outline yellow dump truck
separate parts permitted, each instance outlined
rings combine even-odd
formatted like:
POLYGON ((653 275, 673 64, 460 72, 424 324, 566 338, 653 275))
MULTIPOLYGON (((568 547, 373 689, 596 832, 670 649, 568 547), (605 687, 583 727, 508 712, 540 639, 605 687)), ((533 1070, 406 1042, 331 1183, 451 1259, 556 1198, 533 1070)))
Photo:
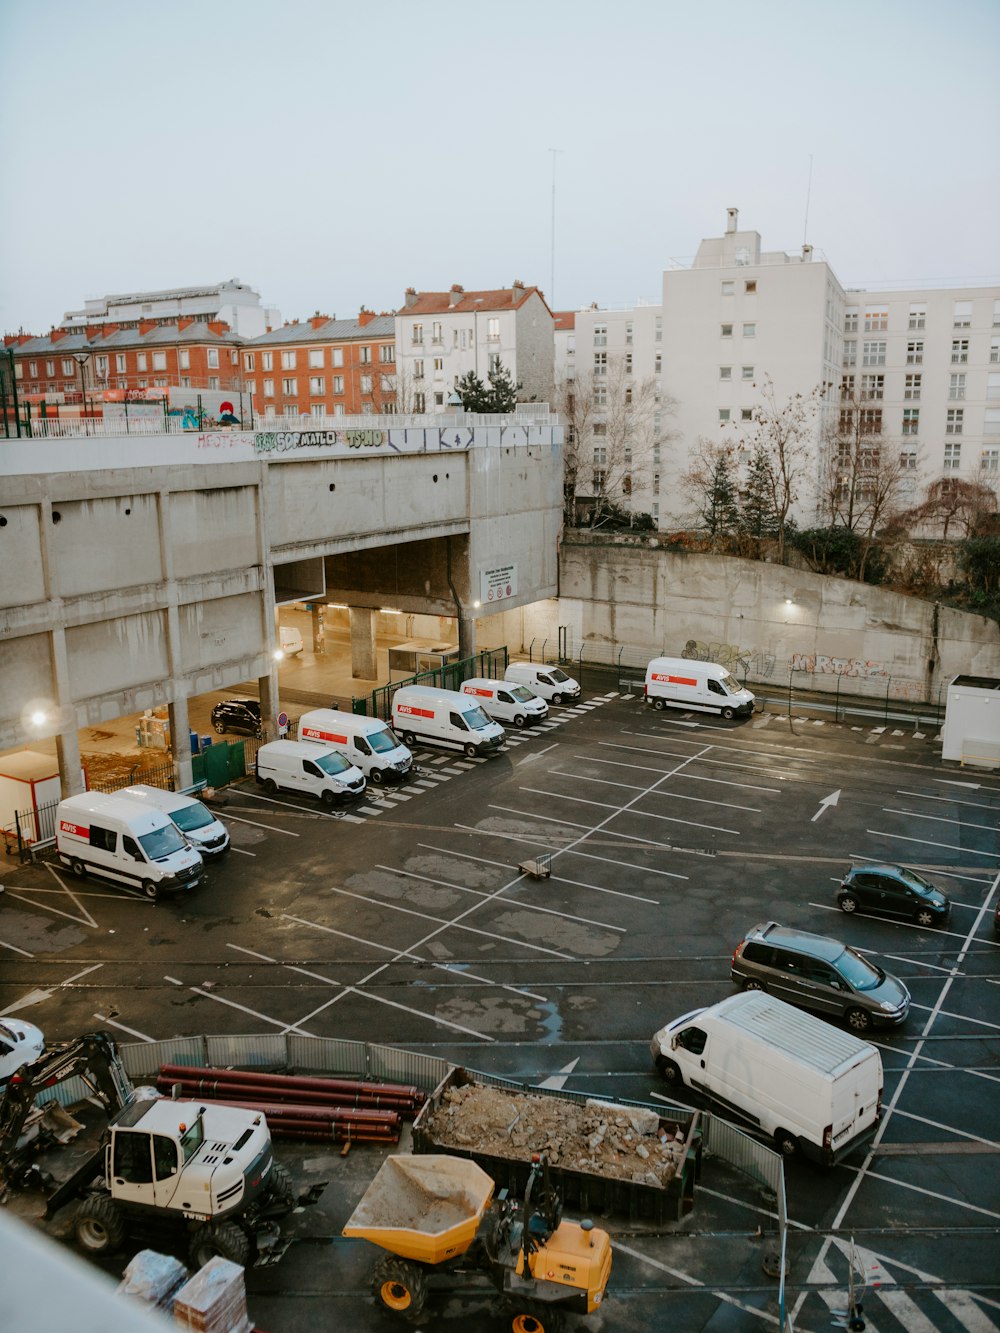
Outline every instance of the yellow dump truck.
POLYGON ((510 1199, 504 1189, 494 1199, 494 1181, 474 1162, 443 1154, 397 1155, 387 1158, 345 1226, 343 1235, 365 1239, 387 1251, 374 1265, 372 1287, 374 1298, 385 1309, 413 1320, 421 1313, 431 1289, 451 1288, 485 1276, 500 1295, 513 1333, 552 1333, 560 1327, 563 1313, 588 1314, 600 1307, 609 1279, 613 1255, 608 1234, 586 1220, 578 1224, 561 1220, 562 1203, 549 1181, 547 1163, 541 1154, 534 1159, 523 1201, 510 1199))

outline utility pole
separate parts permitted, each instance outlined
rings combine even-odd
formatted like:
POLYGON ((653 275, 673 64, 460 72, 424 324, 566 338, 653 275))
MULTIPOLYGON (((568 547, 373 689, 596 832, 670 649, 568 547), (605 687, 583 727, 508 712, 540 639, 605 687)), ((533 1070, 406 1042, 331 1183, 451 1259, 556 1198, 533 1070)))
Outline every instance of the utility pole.
POLYGON ((555 248, 556 226, 556 156, 564 151, 556 148, 547 149, 552 156, 552 188, 551 211, 551 258, 549 303, 551 309, 555 311, 555 248))

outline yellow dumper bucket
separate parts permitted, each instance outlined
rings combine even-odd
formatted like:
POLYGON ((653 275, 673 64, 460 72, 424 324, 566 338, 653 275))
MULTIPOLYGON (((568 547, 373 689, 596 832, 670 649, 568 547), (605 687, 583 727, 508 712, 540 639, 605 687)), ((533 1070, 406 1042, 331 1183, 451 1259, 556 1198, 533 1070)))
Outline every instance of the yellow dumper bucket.
POLYGON ((443 1154, 393 1156, 386 1159, 342 1231, 345 1236, 363 1238, 399 1256, 433 1265, 464 1253, 471 1244, 492 1197, 495 1181, 473 1162, 443 1154))

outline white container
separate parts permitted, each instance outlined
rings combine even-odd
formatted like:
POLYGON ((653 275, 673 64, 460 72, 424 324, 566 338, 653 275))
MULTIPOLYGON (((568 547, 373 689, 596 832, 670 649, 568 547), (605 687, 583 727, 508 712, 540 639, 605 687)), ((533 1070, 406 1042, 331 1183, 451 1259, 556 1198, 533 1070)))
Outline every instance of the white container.
POLYGON ((89 874, 142 892, 152 900, 162 893, 189 890, 204 879, 203 859, 167 815, 136 800, 119 795, 89 792, 65 798, 56 809, 56 845, 60 862, 81 876, 89 874))
POLYGON ((754 710, 755 696, 740 685, 727 669, 718 664, 659 656, 648 663, 645 680, 645 701, 657 708, 671 707, 718 713, 727 719, 737 716, 749 716, 754 710))
POLYGON ((462 683, 461 692, 467 694, 480 704, 484 712, 495 721, 512 723, 517 727, 522 727, 527 723, 539 722, 548 716, 548 704, 526 685, 486 678, 471 678, 462 683))
POLYGON ((545 700, 555 705, 578 701, 582 689, 578 682, 557 667, 527 662, 515 662, 506 667, 505 676, 506 681, 525 685, 545 700))
POLYGON ((137 784, 120 791, 120 795, 140 801, 166 814, 204 858, 220 856, 230 849, 230 837, 225 825, 200 801, 190 796, 143 784, 137 784))
POLYGON ((316 709, 303 714, 298 720, 298 740, 335 746, 344 753, 348 760, 363 772, 367 780, 377 785, 387 782, 404 780, 412 769, 412 754, 386 723, 378 719, 331 709, 316 709))
POLYGON ((268 743, 259 747, 256 760, 256 779, 270 795, 280 789, 300 795, 313 796, 327 807, 363 796, 366 786, 365 777, 338 748, 313 742, 280 740, 268 743))
POLYGON ((405 744, 412 748, 419 742, 434 746, 463 750, 468 757, 497 753, 506 738, 503 728, 491 720, 473 698, 463 693, 422 686, 404 686, 395 692, 392 703, 394 729, 401 734, 405 744))
POLYGON ((734 1110, 772 1140, 787 1156, 799 1151, 824 1165, 832 1165, 874 1137, 879 1123, 884 1073, 877 1048, 763 992, 749 990, 710 1007, 689 1012, 657 1031, 649 1047, 654 1061, 671 1083, 689 1085, 734 1110))

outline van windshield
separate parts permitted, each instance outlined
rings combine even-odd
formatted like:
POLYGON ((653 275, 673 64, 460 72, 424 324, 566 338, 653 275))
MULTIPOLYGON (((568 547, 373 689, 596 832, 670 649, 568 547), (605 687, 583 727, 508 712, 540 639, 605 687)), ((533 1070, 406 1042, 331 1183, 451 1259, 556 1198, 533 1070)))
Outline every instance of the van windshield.
POLYGON ((730 693, 736 694, 741 692, 742 688, 732 674, 728 673, 722 678, 722 683, 726 690, 730 693))
POLYGON ((381 730, 366 735, 365 737, 374 753, 387 753, 399 747, 399 741, 390 728, 386 727, 381 730))
POLYGON ((345 756, 335 751, 318 757, 313 762, 324 772, 329 775, 335 775, 344 772, 352 766, 345 756))
POLYGON ((521 685, 513 688, 510 691, 514 698, 523 702, 530 702, 536 698, 535 694, 525 686, 521 685))
POLYGON ((470 730, 479 729, 483 729, 491 725, 490 719, 486 715, 481 707, 476 706, 463 713, 466 723, 470 730))
POLYGON ((861 991, 875 989, 884 979, 884 973, 860 955, 849 949, 845 949, 843 953, 832 963, 837 972, 856 989, 861 991))
POLYGON ((558 668, 554 668, 549 671, 549 676, 551 683, 560 684, 567 682, 570 678, 558 668))
POLYGON ((171 820, 162 828, 138 837, 138 841, 149 861, 156 861, 164 859, 184 849, 185 841, 178 828, 171 820))
POLYGON ((191 805, 171 813, 170 817, 181 831, 188 832, 207 827, 215 822, 215 818, 205 806, 199 801, 192 801, 191 805))

